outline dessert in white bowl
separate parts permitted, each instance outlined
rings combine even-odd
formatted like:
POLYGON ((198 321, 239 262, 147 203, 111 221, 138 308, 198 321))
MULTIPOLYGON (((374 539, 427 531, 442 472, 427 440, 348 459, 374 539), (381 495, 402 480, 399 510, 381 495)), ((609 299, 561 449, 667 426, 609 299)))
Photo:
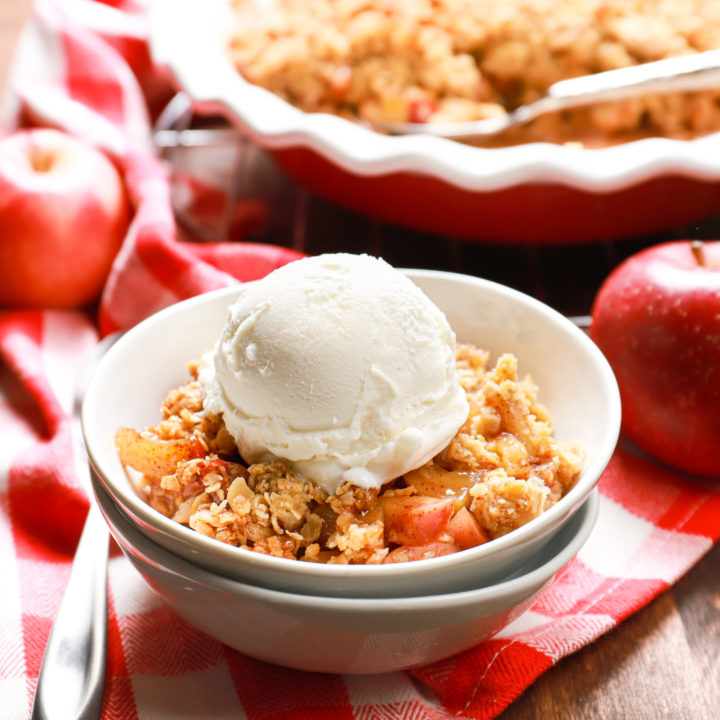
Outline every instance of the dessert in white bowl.
POLYGON ((471 587, 463 591, 410 597, 359 598, 301 594, 270 589, 224 577, 170 552, 146 536, 114 502, 97 479, 93 482, 97 501, 116 542, 150 587, 190 624, 234 649, 265 661, 311 672, 362 674, 392 672, 429 663, 459 653, 497 633, 528 609, 538 594, 578 552, 594 528, 600 502, 595 489, 568 522, 543 547, 529 553, 515 573, 494 585, 471 587))
MULTIPOLYGON (((186 360, 198 357, 221 337, 229 307, 247 288, 231 288, 201 296, 164 310, 129 332, 106 356, 90 386, 83 411, 83 425, 93 467, 102 483, 142 530, 167 547, 219 573, 265 585, 301 592, 367 596, 380 595, 421 594, 489 582, 513 571, 533 548, 544 542, 570 517, 598 480, 614 448, 619 428, 619 406, 616 383, 606 362, 592 342, 568 320, 538 301, 499 285, 467 276, 418 270, 403 272, 443 311, 463 347, 470 344, 487 348, 493 371, 510 352, 541 389, 542 400, 554 422, 555 437, 560 444, 579 441, 585 452, 583 467, 575 482, 554 498, 555 502, 519 527, 495 533, 495 539, 460 551, 452 535, 432 540, 455 546, 452 553, 432 553, 412 562, 386 563, 354 564, 340 547, 310 548, 319 562, 307 562, 239 549, 192 530, 153 509, 137 495, 122 466, 114 444, 117 428, 147 428, 155 425, 168 390, 188 384, 186 360)), ((447 498, 435 497, 436 507, 469 510, 474 498, 448 503, 447 498)), ((387 504, 393 517, 392 506, 404 510, 402 494, 416 495, 411 487, 387 504)), ((375 549, 389 553, 408 543, 386 544, 384 536, 375 549)), ((244 470, 239 475, 251 491, 254 478, 246 478, 244 470)), ((316 542, 297 545, 294 538, 292 547, 308 548, 316 542)), ((165 513, 173 515, 179 508, 168 506, 165 513)), ((428 480, 419 476, 418 487, 428 480)), ((355 502, 356 493, 345 499, 355 502)), ((498 366, 507 372, 504 360, 498 366)))

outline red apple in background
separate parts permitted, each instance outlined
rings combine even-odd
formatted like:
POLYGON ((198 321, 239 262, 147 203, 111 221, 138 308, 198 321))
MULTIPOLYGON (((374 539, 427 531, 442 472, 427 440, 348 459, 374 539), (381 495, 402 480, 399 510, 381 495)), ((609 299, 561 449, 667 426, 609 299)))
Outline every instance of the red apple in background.
POLYGON ((698 475, 720 477, 720 242, 677 241, 653 246, 628 258, 608 276, 596 296, 592 311, 591 336, 606 356, 616 375, 623 405, 623 430, 629 438, 654 457, 676 468, 698 475))
POLYGON ((115 166, 100 150, 66 133, 51 129, 33 129, 13 133, 0 140, 0 306, 25 307, 79 308, 89 304, 98 297, 127 229, 130 213, 123 181, 115 166))

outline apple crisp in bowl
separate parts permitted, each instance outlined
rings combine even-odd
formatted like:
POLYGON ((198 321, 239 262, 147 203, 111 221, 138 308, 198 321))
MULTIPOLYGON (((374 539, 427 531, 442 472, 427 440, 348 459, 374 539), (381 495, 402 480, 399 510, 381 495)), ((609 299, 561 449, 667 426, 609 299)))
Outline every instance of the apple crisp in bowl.
POLYGON ((367 489, 344 482, 333 495, 293 472, 281 460, 245 465, 221 417, 206 411, 197 377, 197 363, 190 364, 191 381, 170 392, 163 405, 161 423, 142 432, 120 427, 116 436, 121 462, 130 471, 139 494, 158 512, 207 536, 235 546, 279 557, 340 564, 391 563, 433 558, 477 546, 507 534, 542 514, 572 488, 583 469, 584 453, 579 443, 555 441, 548 412, 538 403, 536 389, 530 378, 519 379, 516 357, 504 353, 492 368, 487 368, 489 354, 471 345, 457 346, 457 367, 470 404, 470 415, 448 446, 429 462, 380 488, 367 489))
POLYGON ((306 481, 280 461, 241 462, 236 442, 218 416, 204 409, 196 362, 220 337, 228 310, 253 284, 215 291, 178 303, 151 316, 124 335, 103 358, 89 386, 83 408, 82 424, 93 475, 115 504, 153 542, 211 572, 260 586, 313 595, 356 597, 407 597, 481 587, 508 577, 557 533, 590 495, 612 454, 619 434, 620 406, 614 375, 594 343, 570 321, 542 303, 512 289, 478 278, 436 271, 407 270, 402 272, 444 313, 457 338, 454 366, 470 407, 465 421, 449 442, 427 462, 377 489, 342 486, 332 493, 306 481))
POLYGON ((141 533, 131 519, 123 513, 97 481, 92 484, 100 510, 121 550, 155 593, 192 626, 232 648, 257 659, 310 672, 345 674, 373 674, 394 672, 427 664, 469 649, 503 629, 522 615, 586 542, 594 526, 599 506, 598 490, 593 491, 572 518, 538 551, 530 554, 513 576, 490 586, 482 586, 464 591, 409 597, 360 597, 309 595, 262 587, 212 573, 198 564, 170 552, 141 533))

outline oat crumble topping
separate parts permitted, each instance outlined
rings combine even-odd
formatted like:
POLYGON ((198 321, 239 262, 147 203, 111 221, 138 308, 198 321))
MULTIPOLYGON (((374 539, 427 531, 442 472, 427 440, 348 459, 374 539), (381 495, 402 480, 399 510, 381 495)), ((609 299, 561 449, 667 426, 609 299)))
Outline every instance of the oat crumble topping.
MULTIPOLYGON (((537 98, 555 81, 720 47, 720 1, 712 0, 279 0, 276 13, 247 15, 248 0, 233 0, 238 19, 229 50, 234 64, 249 81, 266 88, 306 112, 328 112, 368 121, 454 122, 496 116, 537 98)), ((651 135, 685 138, 720 130, 719 92, 707 91, 681 94, 652 95, 541 118, 499 142, 505 144, 542 139, 554 142, 580 141, 591 147, 651 135)))
POLYGON ((244 465, 221 417, 205 412, 197 376, 197 363, 189 363, 190 382, 169 392, 162 407, 162 419, 156 426, 140 431, 119 427, 115 439, 122 465, 135 471, 130 475, 139 494, 156 510, 202 534, 237 547, 271 555, 314 562, 353 564, 399 562, 443 555, 492 540, 525 524, 556 503, 576 483, 585 459, 580 444, 555 441, 548 412, 537 400, 537 389, 529 378, 519 379, 516 357, 503 354, 490 369, 488 353, 468 344, 456 346, 457 370, 470 404, 469 417, 446 448, 424 466, 384 485, 380 490, 361 488, 345 483, 333 496, 292 472, 281 461, 244 465))

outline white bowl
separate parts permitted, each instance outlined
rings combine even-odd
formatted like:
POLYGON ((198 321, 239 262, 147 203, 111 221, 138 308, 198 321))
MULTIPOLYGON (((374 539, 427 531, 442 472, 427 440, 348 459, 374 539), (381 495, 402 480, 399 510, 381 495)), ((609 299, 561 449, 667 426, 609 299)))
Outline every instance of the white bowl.
POLYGON ((574 557, 588 537, 597 517, 599 501, 596 489, 568 523, 510 579, 490 587, 440 595, 405 598, 368 599, 313 596, 269 590, 218 576, 169 552, 142 534, 131 520, 124 515, 96 480, 94 484, 96 499, 117 543, 148 584, 187 622, 225 644, 255 658, 306 671, 352 674, 391 672, 430 663, 466 650, 495 634, 523 613, 558 571, 574 557))
POLYGON ((464 275, 408 269, 407 274, 444 311, 460 342, 471 342, 492 352, 491 360, 506 351, 518 356, 520 375, 530 374, 540 389, 539 399, 552 414, 557 439, 581 441, 587 454, 585 467, 575 486, 557 504, 521 528, 481 546, 438 558, 388 565, 331 565, 278 558, 232 547, 184 527, 152 509, 134 491, 118 459, 113 438, 119 425, 141 429, 159 422, 159 409, 167 392, 188 380, 186 363, 214 344, 225 322, 227 308, 246 285, 211 292, 171 306, 140 323, 117 342, 99 364, 87 390, 82 413, 83 430, 92 468, 105 488, 143 533, 164 547, 220 574, 267 587, 301 593, 362 597, 420 595, 472 588, 495 581, 515 570, 575 512, 595 486, 617 443, 621 415, 618 389, 610 367, 594 343, 568 319, 537 300, 496 283, 464 275))
POLYGON ((178 88, 186 92, 200 112, 220 112, 269 152, 287 173, 317 193, 350 208, 387 221, 445 235, 481 240, 546 244, 561 242, 579 243, 611 237, 624 237, 677 226, 716 213, 720 203, 720 132, 688 141, 652 137, 596 150, 546 143, 532 143, 506 148, 477 148, 430 136, 388 137, 334 115, 302 112, 266 90, 245 81, 233 67, 226 48, 231 28, 229 0, 153 0, 150 5, 150 47, 156 65, 168 71, 178 88))

